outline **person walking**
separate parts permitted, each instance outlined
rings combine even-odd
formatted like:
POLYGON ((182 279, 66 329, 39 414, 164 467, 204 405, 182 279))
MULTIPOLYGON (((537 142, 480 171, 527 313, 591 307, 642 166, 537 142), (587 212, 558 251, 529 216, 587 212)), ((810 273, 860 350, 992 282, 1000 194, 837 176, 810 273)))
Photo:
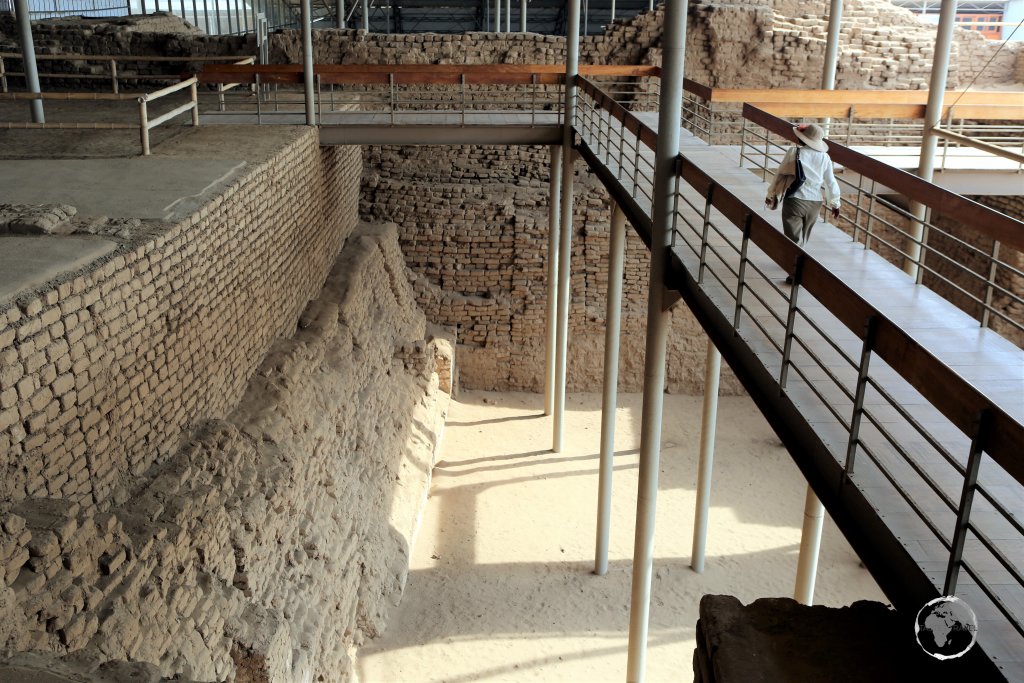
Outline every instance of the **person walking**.
POLYGON ((799 142, 787 151, 779 167, 766 199, 766 205, 774 210, 782 199, 782 221, 785 234, 798 245, 806 244, 819 214, 823 201, 827 202, 833 219, 838 219, 840 212, 840 189, 833 173, 833 168, 822 128, 815 124, 804 124, 792 128, 799 142))

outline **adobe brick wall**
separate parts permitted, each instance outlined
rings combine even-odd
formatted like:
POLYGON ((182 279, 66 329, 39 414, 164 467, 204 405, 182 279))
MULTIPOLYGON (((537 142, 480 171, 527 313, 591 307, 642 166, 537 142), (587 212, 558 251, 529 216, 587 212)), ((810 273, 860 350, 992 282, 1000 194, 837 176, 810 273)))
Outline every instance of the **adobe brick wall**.
POLYGON ((362 226, 348 240, 319 297, 306 306, 292 335, 277 339, 248 384, 240 402, 225 418, 204 420, 172 458, 146 472, 135 492, 102 513, 96 506, 52 499, 25 499, 1 514, 0 556, 5 558, 6 578, 0 584, 0 643, 17 651, 36 650, 151 663, 165 676, 177 674, 203 681, 226 680, 239 665, 262 681, 349 680, 355 645, 382 632, 389 610, 403 591, 410 548, 423 502, 448 399, 438 388, 437 346, 411 296, 394 228, 362 226))
MULTIPOLYGON (((923 284, 947 293, 950 300, 963 310, 975 316, 980 316, 982 309, 980 302, 986 299, 990 262, 988 257, 993 251, 993 240, 981 237, 967 226, 942 216, 936 216, 935 224, 955 236, 956 240, 933 234, 928 242, 951 259, 932 258, 928 266, 938 272, 938 276, 927 274, 923 284), (939 280, 939 276, 952 280, 963 290, 970 293, 971 297, 939 280), (975 276, 965 274, 964 268, 974 272, 975 276), (950 259, 961 267, 952 266, 950 259)), ((1008 322, 1002 315, 1018 321, 1024 320, 1024 305, 1001 293, 999 289, 1014 292, 1020 297, 1024 291, 1024 279, 1005 267, 999 267, 996 272, 995 285, 992 294, 992 306, 1003 315, 992 313, 989 322, 991 328, 1020 346, 1024 346, 1024 332, 1008 322)), ((1019 220, 1024 220, 1024 196, 975 196, 969 198, 1019 220)), ((999 256, 1000 260, 1019 272, 1024 270, 1024 254, 1002 245, 999 256)))
POLYGON ((248 378, 273 339, 288 330, 307 301, 319 291, 328 268, 356 220, 356 187, 360 169, 358 152, 344 147, 321 151, 315 133, 293 129, 294 144, 233 183, 225 192, 191 217, 154 238, 122 245, 110 258, 92 268, 0 307, 0 470, 0 501, 49 496, 107 506, 112 493, 176 451, 182 431, 198 417, 220 417, 237 402, 248 378))
POLYGON ((381 632, 404 587, 409 551, 423 503, 448 397, 438 383, 453 376, 450 344, 434 338, 415 302, 394 228, 356 227, 361 156, 356 148, 320 149, 314 130, 274 128, 280 148, 187 219, 173 226, 154 222, 125 240, 112 256, 2 308, 0 394, 5 402, 1 450, 5 475, 0 500, 0 649, 31 650, 96 659, 152 663, 162 675, 225 681, 239 665, 272 681, 349 679, 355 646, 381 632))
MULTIPOLYGON (((467 388, 543 391, 547 272, 549 176, 550 150, 546 147, 364 147, 365 166, 361 212, 364 219, 396 222, 407 264, 415 275, 414 286, 418 302, 431 320, 457 332, 461 384, 467 388)), ((568 384, 571 391, 599 391, 602 383, 610 213, 608 194, 580 160, 576 164, 568 384)), ((638 236, 628 230, 624 280, 620 380, 623 390, 638 391, 642 385, 649 256, 638 236)), ((705 346, 703 331, 683 304, 672 313, 667 386, 670 392, 693 393, 702 387, 705 346)), ((731 376, 723 380, 723 392, 734 393, 741 389, 731 376)))

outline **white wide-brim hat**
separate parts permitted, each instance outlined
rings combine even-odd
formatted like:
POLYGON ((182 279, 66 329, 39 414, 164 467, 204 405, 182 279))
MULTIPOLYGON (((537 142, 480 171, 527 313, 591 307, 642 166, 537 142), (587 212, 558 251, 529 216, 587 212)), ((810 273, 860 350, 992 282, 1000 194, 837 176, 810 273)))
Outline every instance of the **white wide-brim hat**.
POLYGON ((805 145, 814 150, 828 153, 828 147, 824 140, 824 132, 822 128, 815 124, 805 124, 793 127, 793 132, 805 145))

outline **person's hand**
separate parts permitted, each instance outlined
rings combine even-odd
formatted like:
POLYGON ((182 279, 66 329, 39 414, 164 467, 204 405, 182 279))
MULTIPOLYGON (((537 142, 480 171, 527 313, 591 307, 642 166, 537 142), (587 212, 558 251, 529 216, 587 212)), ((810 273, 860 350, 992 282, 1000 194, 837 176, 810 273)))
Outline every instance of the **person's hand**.
POLYGON ((838 219, 840 215, 840 208, 836 207, 831 209, 831 214, 833 219, 838 219))

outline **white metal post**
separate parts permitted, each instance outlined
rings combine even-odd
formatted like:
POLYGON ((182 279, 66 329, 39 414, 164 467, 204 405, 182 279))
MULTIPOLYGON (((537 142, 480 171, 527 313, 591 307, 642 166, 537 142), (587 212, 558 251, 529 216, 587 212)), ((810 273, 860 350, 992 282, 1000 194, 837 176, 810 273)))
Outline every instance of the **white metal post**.
POLYGON ((495 32, 501 33, 502 29, 502 14, 501 10, 502 0, 495 0, 494 7, 495 5, 495 32))
POLYGON ((580 0, 569 0, 567 31, 564 118, 562 149, 563 153, 559 258, 555 398, 553 426, 553 452, 562 451, 563 441, 567 363, 568 328, 571 294, 570 288, 571 246, 573 223, 573 181, 574 175, 573 122, 576 103, 576 90, 575 79, 578 74, 579 48, 580 0))
POLYGON ((842 18, 843 0, 831 0, 830 4, 825 63, 823 71, 822 84, 822 89, 832 90, 835 86, 836 69, 838 60, 840 28, 842 18))
MULTIPOLYGON (((933 180, 935 157, 938 145, 938 140, 933 131, 940 123, 948 73, 957 2, 956 0, 942 0, 941 5, 929 87, 929 91, 922 131, 922 142, 917 175, 928 182, 933 180)), ((917 280, 921 249, 921 244, 924 234, 925 206, 917 202, 911 202, 910 213, 914 216, 910 228, 911 238, 903 268, 906 273, 917 280)))
POLYGON ((545 415, 551 415, 554 411, 554 395, 557 339, 556 335, 557 321, 559 244, 560 197, 562 178, 562 150, 560 145, 552 145, 550 149, 549 198, 549 229, 548 252, 548 289, 547 296, 545 362, 545 415))
POLYGON ((370 28, 369 19, 369 0, 362 0, 362 22, 364 31, 369 32, 370 28))
POLYGON ((614 22, 615 18, 616 10, 616 5, 615 0, 612 0, 611 4, 610 13, 610 22, 614 22))
POLYGON ((703 409, 696 500, 696 505, 691 563, 691 568, 698 573, 702 573, 704 569, 711 489, 720 379, 721 355, 714 343, 708 338, 707 343, 703 409))
MULTIPOLYGON (((34 49, 34 43, 31 26, 29 9, 27 0, 15 0, 15 11, 22 47, 22 52, 26 84, 28 92, 40 94, 41 91, 34 49)), ((34 123, 45 123, 44 107, 42 99, 35 99, 30 101, 31 116, 34 123)))
POLYGON ((669 314, 664 307, 664 276, 674 208, 674 169, 679 150, 684 71, 687 10, 688 0, 668 0, 664 19, 662 69, 662 82, 659 103, 659 122, 652 206, 652 229, 640 455, 627 666, 627 682, 640 683, 644 680, 648 631, 654 536, 664 392, 668 322, 669 314))
POLYGON ((805 505, 795 589, 793 598, 804 605, 812 605, 824 516, 824 508, 812 489, 808 485, 805 500, 805 505))
POLYGON ((505 0, 505 28, 506 32, 511 32, 511 0, 505 0))
POLYGON ((527 0, 521 0, 520 5, 520 32, 527 32, 527 0))
POLYGON ((337 0, 336 5, 336 25, 338 29, 344 29, 346 26, 346 13, 345 0, 337 0))
POLYGON ((314 98, 314 75, 311 18, 311 0, 302 0, 301 7, 303 54, 304 86, 306 125, 316 125, 314 98))
POLYGON ((611 219, 607 295, 603 393, 596 548, 595 555, 595 574, 602 575, 607 574, 611 515, 612 490, 619 353, 621 322, 621 307, 626 233, 625 226, 625 215, 619 205, 613 201, 611 219))
MULTIPOLYGON (((824 509, 810 485, 807 485, 805 497, 805 518, 802 531, 796 593, 796 599, 809 605, 812 600, 821 534, 824 509), (808 515, 817 516, 817 523, 808 523, 808 515), (806 589, 806 600, 800 597, 806 589), (810 571, 810 577, 802 573, 810 571)), ((842 0, 831 0, 826 48, 826 56, 821 83, 822 90, 835 90, 836 72, 838 60, 840 28, 842 16, 842 0)), ((826 119, 826 132, 829 123, 826 119)))

